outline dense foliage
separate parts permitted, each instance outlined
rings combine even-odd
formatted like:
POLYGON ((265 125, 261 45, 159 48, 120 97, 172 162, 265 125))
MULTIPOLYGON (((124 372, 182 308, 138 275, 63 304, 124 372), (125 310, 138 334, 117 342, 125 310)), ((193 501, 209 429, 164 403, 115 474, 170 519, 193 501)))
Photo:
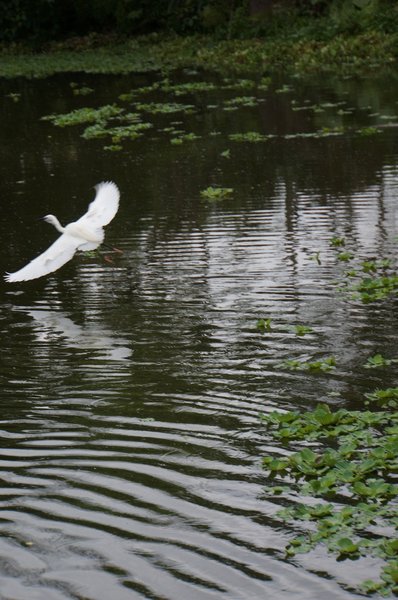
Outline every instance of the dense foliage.
POLYGON ((159 31, 175 32, 181 34, 211 32, 229 38, 272 35, 283 30, 290 36, 299 37, 310 34, 316 37, 332 36, 338 33, 359 33, 370 28, 389 33, 397 31, 398 21, 397 4, 382 0, 161 0, 152 3, 145 0, 44 0, 3 0, 3 9, 0 13, 0 42, 6 43, 24 40, 38 44, 75 35, 80 36, 94 31, 130 35, 159 31))

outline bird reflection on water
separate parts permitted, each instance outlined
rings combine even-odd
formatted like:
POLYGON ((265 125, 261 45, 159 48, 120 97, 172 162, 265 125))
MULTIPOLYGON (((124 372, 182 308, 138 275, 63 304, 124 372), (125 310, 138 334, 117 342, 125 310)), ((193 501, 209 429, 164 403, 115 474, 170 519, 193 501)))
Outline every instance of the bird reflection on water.
POLYGON ((128 340, 116 336, 109 330, 102 327, 97 323, 82 326, 76 323, 62 311, 48 310, 39 310, 23 309, 19 308, 19 310, 24 312, 34 319, 35 325, 35 333, 39 342, 47 341, 50 336, 56 335, 65 342, 68 348, 76 348, 80 350, 93 350, 98 352, 104 357, 110 360, 125 360, 131 356, 132 350, 128 346, 128 340))

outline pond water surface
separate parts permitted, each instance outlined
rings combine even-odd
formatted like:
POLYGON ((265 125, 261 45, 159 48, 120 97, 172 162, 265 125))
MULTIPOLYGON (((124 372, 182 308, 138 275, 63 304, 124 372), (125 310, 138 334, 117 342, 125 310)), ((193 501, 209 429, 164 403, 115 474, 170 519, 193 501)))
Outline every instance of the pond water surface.
POLYGON ((276 517, 281 502, 265 491, 269 481, 260 461, 264 453, 280 453, 258 416, 273 410, 310 409, 321 401, 336 407, 362 408, 364 393, 398 383, 393 369, 367 371, 362 365, 377 352, 397 356, 397 300, 365 304, 335 286, 353 264, 373 257, 394 259, 397 244, 398 184, 397 82, 390 78, 304 83, 298 80, 259 89, 234 81, 216 81, 202 74, 182 73, 173 81, 212 81, 216 88, 177 96, 172 91, 152 90, 136 98, 141 102, 178 102, 195 106, 191 112, 141 113, 152 126, 139 139, 121 142, 122 150, 105 150, 110 140, 81 138, 85 126, 58 128, 40 117, 85 106, 96 107, 113 103, 131 110, 118 95, 152 83, 157 78, 68 75, 36 81, 0 81, 1 271, 16 271, 54 241, 57 232, 37 218, 52 212, 65 224, 80 216, 94 196, 93 186, 101 180, 115 180, 121 191, 120 211, 107 229, 107 241, 125 251, 110 263, 101 256, 78 255, 55 274, 24 284, 1 284, 1 431, 0 598, 7 600, 253 599, 349 600, 358 597, 357 584, 370 576, 377 578, 380 566, 373 558, 338 563, 320 547, 309 554, 286 559, 284 548, 297 531, 276 517), (288 358, 315 359, 334 355, 337 368, 327 373, 292 372, 277 366, 288 358), (225 199, 208 200, 199 193, 211 185, 234 189, 225 199), (343 236, 354 260, 340 261, 330 239, 343 236), (276 136, 256 143, 233 140, 229 134, 253 132, 276 136), (171 142, 176 130, 196 133, 197 139, 171 142), (73 93, 72 81, 95 90, 86 96, 73 93), (271 332, 255 326, 260 318, 273 320, 271 332), (295 324, 313 328, 306 336, 295 335, 295 324))

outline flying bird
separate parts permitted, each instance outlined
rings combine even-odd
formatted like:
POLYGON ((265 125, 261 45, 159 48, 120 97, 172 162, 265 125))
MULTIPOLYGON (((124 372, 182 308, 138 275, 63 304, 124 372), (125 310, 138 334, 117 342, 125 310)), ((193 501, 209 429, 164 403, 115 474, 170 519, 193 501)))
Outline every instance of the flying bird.
POLYGON ((78 220, 63 227, 56 216, 50 214, 43 217, 45 221, 53 225, 62 235, 45 251, 21 269, 13 273, 6 273, 4 277, 7 282, 15 282, 31 280, 41 277, 58 269, 71 259, 78 250, 87 251, 96 249, 104 241, 104 232, 103 227, 113 219, 118 209, 120 195, 117 185, 112 182, 103 182, 95 186, 96 192, 95 199, 90 203, 87 212, 78 220))

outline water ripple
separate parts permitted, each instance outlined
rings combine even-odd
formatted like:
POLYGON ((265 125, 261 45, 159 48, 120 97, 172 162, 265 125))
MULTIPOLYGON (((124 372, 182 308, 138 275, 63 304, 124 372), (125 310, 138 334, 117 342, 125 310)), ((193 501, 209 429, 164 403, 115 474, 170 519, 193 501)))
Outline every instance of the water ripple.
MULTIPOLYGON (((14 124, 31 123, 35 148, 6 152, 11 164, 3 168, 4 218, 0 224, 7 266, 20 264, 54 238, 31 225, 47 203, 59 215, 79 214, 82 205, 77 189, 88 190, 88 178, 110 175, 121 185, 122 201, 118 217, 108 228, 107 239, 125 251, 110 263, 102 256, 78 255, 57 273, 17 288, 3 285, 0 387, 2 454, 0 458, 0 597, 5 600, 101 600, 166 599, 291 600, 353 600, 355 585, 376 569, 366 557, 352 565, 336 564, 321 547, 306 556, 286 557, 284 548, 293 535, 302 533, 301 524, 285 525, 277 516, 281 501, 266 492, 269 482, 260 464, 264 453, 286 454, 263 429, 259 415, 274 410, 309 409, 321 401, 337 406, 363 406, 363 393, 378 387, 397 385, 395 373, 364 370, 365 359, 381 349, 390 357, 396 354, 396 301, 365 306, 335 287, 352 263, 339 260, 330 238, 343 237, 357 269, 363 260, 383 256, 395 261, 397 226, 397 170, 388 136, 383 134, 361 154, 354 154, 367 139, 309 140, 290 144, 231 145, 231 160, 221 160, 229 132, 214 137, 203 152, 204 139, 180 149, 165 140, 146 140, 120 153, 107 153, 66 128, 43 134, 43 123, 29 112, 49 101, 48 114, 70 91, 69 82, 31 81, 23 93, 34 101, 16 103, 14 110, 30 109, 25 119, 20 112, 14 124), (288 359, 313 360, 335 355, 337 369, 330 373, 294 372, 282 365, 288 359), (219 202, 206 202, 199 191, 211 183, 234 187, 233 197, 219 202), (76 198, 70 199, 70 167, 76 166, 76 198), (42 168, 58 174, 44 190, 42 168), (304 336, 297 335, 296 324, 313 328, 304 336), (256 326, 259 319, 270 319, 268 328, 256 326)), ((254 111, 234 124, 243 131, 253 128, 254 111)), ((97 95, 108 101, 112 85, 107 78, 97 95)), ((283 112, 275 116, 275 124, 294 125, 283 112)), ((279 97, 273 110, 286 111, 279 97)), ((225 115, 210 125, 225 125, 225 115)), ((5 142, 13 149, 14 135, 5 142)))

